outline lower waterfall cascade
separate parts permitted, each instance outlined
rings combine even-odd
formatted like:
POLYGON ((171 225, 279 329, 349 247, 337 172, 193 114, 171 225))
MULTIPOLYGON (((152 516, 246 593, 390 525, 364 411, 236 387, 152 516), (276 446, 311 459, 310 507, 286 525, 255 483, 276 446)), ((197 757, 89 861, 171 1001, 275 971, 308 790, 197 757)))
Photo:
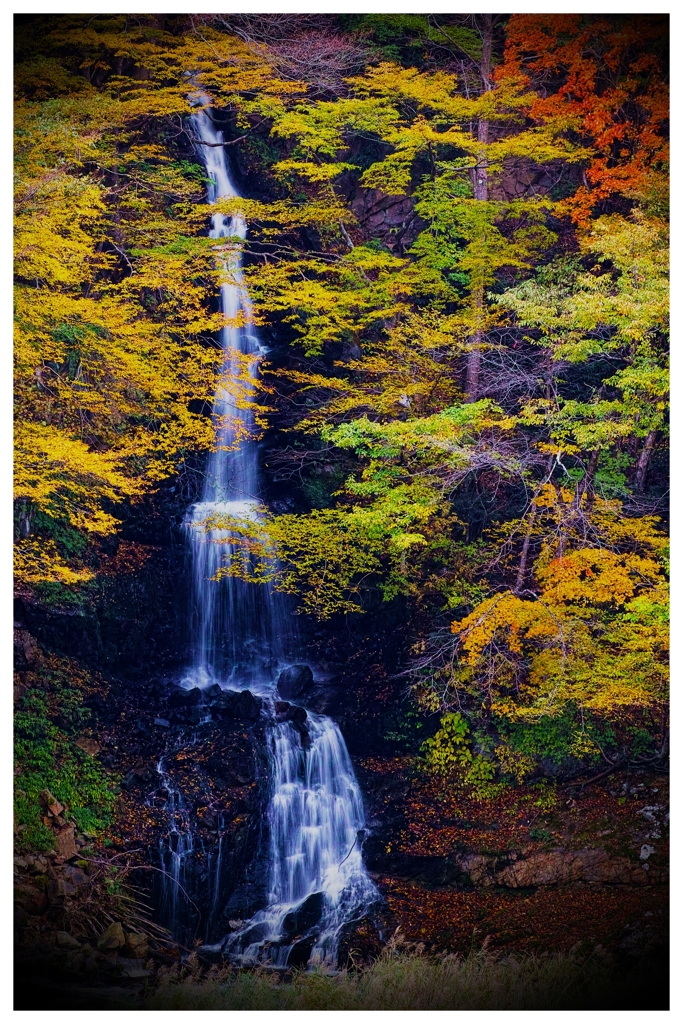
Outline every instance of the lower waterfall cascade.
MULTIPOLYGON (((265 585, 253 585, 234 578, 212 579, 232 549, 230 531, 212 527, 211 520, 222 515, 257 516, 260 503, 257 443, 247 438, 254 422, 248 403, 236 401, 231 383, 246 360, 253 379, 263 347, 250 325, 251 304, 242 276, 238 243, 246 237, 247 227, 241 216, 212 215, 210 238, 235 240, 219 246, 226 278, 220 289, 220 309, 229 319, 246 325, 223 327, 224 379, 213 400, 218 445, 209 457, 201 500, 189 509, 186 520, 193 570, 193 657, 181 684, 186 689, 249 690, 261 699, 266 741, 265 757, 269 798, 262 843, 267 855, 267 904, 246 921, 230 922, 231 931, 216 943, 202 948, 222 953, 241 964, 268 964, 274 967, 323 965, 334 968, 341 931, 363 916, 380 897, 363 864, 364 811, 362 797, 340 729, 331 718, 304 708, 305 697, 294 698, 299 725, 281 718, 282 707, 292 709, 290 701, 283 702, 277 690, 278 675, 297 657, 293 613, 287 599, 265 585)), ((160 858, 164 874, 161 910, 174 936, 182 934, 180 893, 185 895, 185 867, 196 846, 182 794, 166 776, 163 758, 157 768, 162 780, 170 832, 161 844, 160 858)), ((200 96, 191 120, 198 152, 207 169, 209 202, 238 195, 231 181, 221 132, 215 125, 206 96, 200 96)), ((221 835, 214 864, 208 867, 210 919, 220 911, 221 835)))

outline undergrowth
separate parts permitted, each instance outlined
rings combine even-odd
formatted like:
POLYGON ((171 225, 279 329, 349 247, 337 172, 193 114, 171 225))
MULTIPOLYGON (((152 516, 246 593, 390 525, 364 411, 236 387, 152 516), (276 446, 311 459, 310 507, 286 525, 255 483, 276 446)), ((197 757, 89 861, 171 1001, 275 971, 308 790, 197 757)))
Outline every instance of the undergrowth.
POLYGON ((319 970, 295 972, 290 979, 282 979, 278 973, 266 970, 240 971, 227 967, 213 967, 204 978, 191 964, 183 970, 171 968, 157 990, 146 998, 144 1008, 155 1010, 443 1010, 466 1009, 573 1009, 608 1008, 618 1005, 625 988, 607 955, 545 954, 524 954, 500 958, 481 949, 463 958, 455 954, 438 956, 402 951, 399 944, 391 943, 377 961, 363 970, 329 974, 319 970))
POLYGON ((54 843, 54 833, 43 824, 39 793, 47 789, 67 808, 66 815, 74 820, 79 829, 92 834, 103 828, 110 822, 116 797, 113 788, 113 779, 95 758, 80 748, 75 742, 82 730, 87 729, 91 719, 91 712, 84 702, 87 697, 101 690, 104 681, 92 676, 70 659, 48 656, 41 659, 39 665, 25 675, 25 682, 15 710, 15 819, 21 838, 21 846, 28 850, 48 850, 54 843))

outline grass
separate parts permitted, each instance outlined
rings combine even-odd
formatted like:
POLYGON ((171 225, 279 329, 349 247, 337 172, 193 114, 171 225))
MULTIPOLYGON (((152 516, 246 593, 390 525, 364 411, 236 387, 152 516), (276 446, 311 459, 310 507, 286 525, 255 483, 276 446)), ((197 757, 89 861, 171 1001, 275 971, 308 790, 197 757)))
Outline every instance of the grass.
POLYGON ((436 956, 404 952, 391 946, 369 968, 332 975, 319 971, 297 972, 287 978, 266 970, 244 971, 214 967, 203 979, 191 966, 186 977, 179 978, 170 973, 144 1002, 145 1010, 405 1010, 604 1009, 665 1008, 666 984, 664 977, 643 968, 621 973, 606 955, 545 954, 498 957, 481 950, 464 957, 453 955, 436 956))

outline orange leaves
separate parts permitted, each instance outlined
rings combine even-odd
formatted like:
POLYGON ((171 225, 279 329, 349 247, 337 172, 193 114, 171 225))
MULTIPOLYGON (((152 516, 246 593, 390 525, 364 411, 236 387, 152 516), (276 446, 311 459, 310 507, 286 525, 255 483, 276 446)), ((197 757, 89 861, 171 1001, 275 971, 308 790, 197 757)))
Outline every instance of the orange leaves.
POLYGON ((647 588, 662 579, 661 567, 652 559, 632 554, 619 554, 605 549, 587 548, 574 551, 554 560, 546 567, 539 571, 538 576, 543 586, 543 599, 551 605, 564 604, 577 604, 589 607, 596 605, 622 605, 642 588, 647 588))
POLYGON ((660 57, 664 57, 667 30, 664 18, 651 15, 632 16, 532 15, 515 14, 508 23, 505 58, 497 73, 498 79, 520 77, 530 85, 554 77, 562 83, 548 95, 535 99, 530 115, 544 122, 559 118, 583 135, 589 148, 585 153, 590 162, 585 172, 584 185, 562 204, 577 224, 586 225, 598 202, 616 193, 627 196, 642 195, 652 171, 669 158, 664 122, 668 117, 668 89, 663 76, 660 57))

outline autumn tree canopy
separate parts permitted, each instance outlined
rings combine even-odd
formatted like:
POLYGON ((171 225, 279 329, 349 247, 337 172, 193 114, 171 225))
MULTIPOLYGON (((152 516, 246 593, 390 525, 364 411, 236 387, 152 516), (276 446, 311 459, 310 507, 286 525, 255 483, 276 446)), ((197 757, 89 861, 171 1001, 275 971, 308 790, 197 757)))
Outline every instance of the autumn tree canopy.
POLYGON ((97 544, 118 530, 123 509, 201 459, 216 441, 210 409, 221 368, 215 295, 225 269, 206 230, 212 212, 241 213, 250 225, 243 258, 257 326, 273 346, 258 383, 245 374, 226 382, 240 402, 255 401, 265 442, 264 471, 290 482, 290 509, 265 508, 259 522, 228 522, 245 546, 222 570, 293 594, 302 612, 326 620, 363 613, 380 601, 402 601, 414 651, 406 677, 423 708, 467 715, 487 762, 505 771, 514 725, 569 715, 576 751, 615 760, 641 736, 642 757, 660 757, 666 743, 666 518, 668 410, 667 48, 663 15, 329 15, 311 25, 304 16, 43 16, 19 26, 16 86, 16 525, 18 585, 29 590, 51 582, 78 589, 97 573, 97 544), (243 182, 243 198, 209 203, 188 116, 199 101, 211 105, 243 182), (498 761, 481 737, 498 729, 498 761))

